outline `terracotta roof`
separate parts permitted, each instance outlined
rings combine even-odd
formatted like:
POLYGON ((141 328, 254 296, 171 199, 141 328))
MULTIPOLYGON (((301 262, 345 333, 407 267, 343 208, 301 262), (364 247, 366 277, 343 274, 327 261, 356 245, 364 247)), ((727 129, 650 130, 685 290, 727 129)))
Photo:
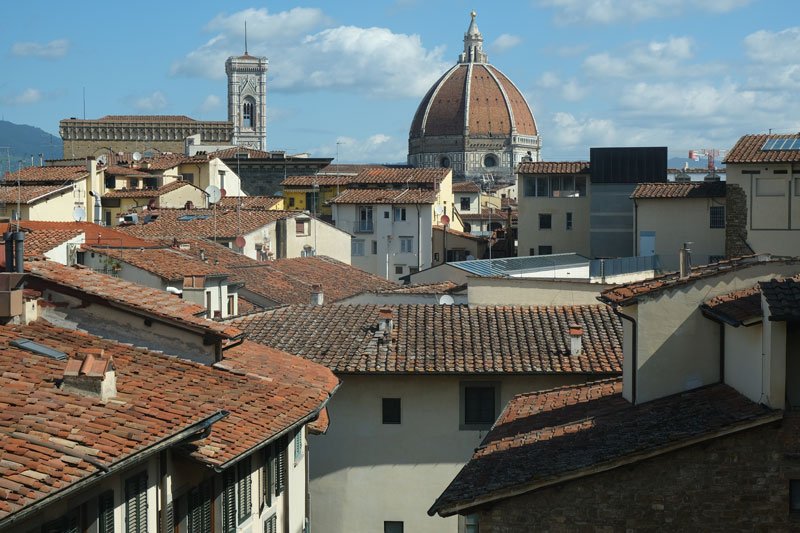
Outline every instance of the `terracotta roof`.
POLYGON ((479 184, 473 181, 465 181, 461 182, 457 182, 452 184, 452 192, 464 192, 477 193, 481 192, 481 188, 479 184))
POLYGON ((176 122, 197 122, 197 120, 184 115, 107 115, 95 120, 98 122, 176 122))
POLYGON ((726 195, 726 182, 722 181, 714 181, 712 182, 681 182, 659 183, 646 183, 637 185, 630 197, 633 199, 647 199, 666 198, 670 199, 679 198, 724 198, 726 195))
POLYGON ((295 211, 264 210, 198 209, 166 209, 148 210, 149 214, 157 215, 156 219, 145 224, 143 218, 139 224, 121 227, 120 231, 143 238, 185 237, 190 238, 200 237, 233 240, 236 236, 247 234, 257 230, 280 219, 296 217, 302 213, 295 211))
POLYGON ((353 182, 356 176, 326 175, 315 175, 313 176, 290 176, 284 179, 280 184, 284 187, 310 187, 317 185, 321 187, 332 186, 346 186, 353 182))
POLYGON ((775 279, 765 282, 760 282, 759 286, 763 294, 769 308, 770 314, 770 320, 794 322, 800 321, 800 275, 791 278, 781 279, 775 279))
POLYGON ((144 171, 137 168, 126 166, 122 166, 113 164, 109 164, 104 170, 105 174, 109 175, 118 176, 145 177, 153 177, 153 174, 144 171))
POLYGON ((389 306, 393 316, 393 328, 388 339, 379 329, 379 311, 385 306, 367 305, 309 306, 284 307, 235 319, 231 323, 247 332, 248 338, 307 358, 342 373, 452 373, 475 374, 511 373, 573 373, 610 374, 620 372, 622 359, 622 329, 618 318, 603 305, 564 307, 470 307, 459 305, 407 305, 389 306), (584 325, 583 352, 578 356, 571 356, 568 327, 573 321, 584 325))
POLYGON ((208 261, 227 273, 231 281, 244 284, 244 289, 278 304, 303 304, 310 303, 313 285, 318 284, 322 285, 325 302, 332 303, 358 294, 397 286, 396 283, 325 256, 319 256, 262 261, 258 261, 245 256, 225 246, 201 239, 181 239, 180 243, 189 247, 186 251, 179 248, 179 252, 194 257, 199 257, 202 251, 208 261))
POLYGON ((519 174, 590 174, 590 163, 586 161, 564 162, 551 162, 539 161, 537 162, 525 162, 518 164, 516 172, 519 174))
POLYGON ((689 276, 682 279, 677 271, 645 280, 630 283, 602 291, 599 299, 611 304, 622 305, 628 305, 637 302, 641 297, 655 295, 662 291, 688 284, 693 283, 697 280, 740 269, 746 268, 755 264, 774 261, 778 262, 783 260, 774 260, 764 256, 753 255, 739 258, 735 258, 692 268, 689 276))
MULTIPOLYGON (((80 236, 83 232, 79 229, 75 228, 71 229, 60 229, 28 231, 21 225, 22 231, 25 231, 24 250, 24 256, 26 259, 35 258, 44 258, 45 254, 57 247, 80 236)), ((4 233, 15 229, 14 224, 4 223, 0 223, 0 233, 4 233)), ((3 258, 3 265, 5 260, 5 256, 4 251, 0 251, 0 254, 3 258)))
POLYGON ((25 327, 0 326, 0 360, 3 370, 0 380, 0 404, 4 405, 0 431, 0 479, 0 519, 100 471, 219 414, 229 414, 212 425, 210 435, 183 447, 196 460, 221 469, 255 447, 306 421, 315 418, 339 383, 326 368, 282 352, 248 342, 225 352, 225 360, 211 367, 102 339, 79 331, 62 329, 41 321, 25 327), (112 357, 117 377, 117 397, 106 402, 60 390, 57 385, 68 363, 12 347, 9 343, 22 337, 69 354, 88 349, 103 350, 103 355, 112 357))
POLYGON ((736 327, 752 321, 762 316, 761 299, 761 291, 758 285, 746 289, 735 291, 706 300, 701 306, 703 313, 715 319, 720 320, 736 327))
POLYGON ((234 209, 240 206, 243 209, 271 209, 283 202, 284 198, 275 196, 226 196, 217 203, 217 207, 228 209, 234 209))
POLYGON ((167 292, 151 288, 97 272, 82 266, 66 266, 50 261, 30 261, 25 264, 25 270, 35 276, 28 284, 34 288, 42 283, 37 283, 36 278, 104 300, 115 306, 119 306, 136 314, 142 314, 155 317, 161 320, 181 325, 189 329, 199 330, 226 339, 236 338, 242 333, 236 328, 197 316, 206 313, 205 307, 189 302, 167 292))
POLYGON ((384 184, 393 183, 406 184, 437 183, 442 181, 449 175, 451 175, 451 169, 438 168, 376 167, 366 167, 359 171, 353 183, 370 184, 384 184))
POLYGON ((426 189, 348 189, 343 192, 331 200, 330 203, 343 204, 432 204, 436 202, 437 191, 426 189))
POLYGON ((724 161, 725 164, 736 163, 799 162, 800 162, 800 150, 762 150, 766 142, 773 139, 800 139, 800 134, 778 135, 756 134, 758 135, 746 135, 741 137, 730 151, 724 161))
MULTIPOLYGON (((268 151, 264 151, 245 147, 232 147, 212 152, 209 154, 224 160, 227 159, 236 159, 238 154, 247 154, 247 159, 273 159, 277 155, 268 151)), ((283 159, 282 155, 279 159, 283 159)))
MULTIPOLYGON (((33 234, 52 232, 81 232, 85 234, 85 243, 97 246, 136 247, 152 247, 156 246, 153 242, 129 235, 114 228, 103 226, 89 222, 65 222, 33 221, 25 220, 20 222, 20 227, 29 232, 26 236, 26 247, 29 238, 35 238, 33 234)), ((0 222, 0 230, 5 231, 8 226, 0 222)), ((62 241, 55 244, 57 245, 66 241, 62 241)))
POLYGON ((193 187, 193 185, 184 181, 178 180, 166 184, 161 187, 153 189, 117 189, 109 190, 102 196, 105 198, 157 198, 165 194, 179 189, 183 187, 193 187))
POLYGON ((386 168, 386 165, 378 164, 337 164, 331 163, 319 170, 319 174, 349 174, 353 175, 357 174, 363 170, 369 168, 386 168))
POLYGON ((41 199, 46 198, 57 193, 64 194, 73 190, 72 184, 65 185, 61 184, 55 185, 22 185, 18 187, 6 181, 5 186, 0 186, 0 203, 14 204, 19 200, 23 204, 32 204, 41 199))
POLYGON ((185 276, 227 277, 228 273, 223 268, 205 263, 194 257, 182 253, 178 250, 171 248, 103 248, 87 246, 88 250, 105 255, 151 273, 167 281, 183 281, 185 276))
MULTIPOLYGON (((447 227, 447 234, 457 236, 468 239, 480 242, 488 242, 488 238, 483 236, 477 236, 470 233, 451 229, 447 227)), ((434 225, 432 227, 434 231, 438 231, 442 232, 445 228, 440 225, 434 225)))
POLYGON ((465 290, 467 285, 460 285, 450 281, 444 281, 435 283, 424 283, 404 285, 384 289, 376 292, 380 294, 445 294, 465 290))
MULTIPOLYGON (((463 220, 487 220, 491 218, 493 222, 494 220, 503 224, 507 221, 508 212, 504 208, 502 209, 494 208, 492 209, 483 207, 480 213, 458 213, 463 220)), ((512 207, 512 224, 515 223, 518 216, 518 210, 516 207, 512 207)))
POLYGON ((731 432, 781 419, 781 414, 749 400, 727 385, 719 384, 636 405, 623 400, 621 378, 520 395, 512 399, 472 457, 429 510, 429 514, 451 515, 461 509, 527 492, 546 486, 638 461, 648 457, 719 436, 721 432, 731 432))
POLYGON ((60 184, 71 182, 87 177, 89 173, 85 164, 79 166, 47 166, 41 167, 37 166, 24 168, 16 172, 10 173, 5 176, 5 182, 8 184, 15 184, 18 180, 25 183, 36 182, 50 182, 60 184))

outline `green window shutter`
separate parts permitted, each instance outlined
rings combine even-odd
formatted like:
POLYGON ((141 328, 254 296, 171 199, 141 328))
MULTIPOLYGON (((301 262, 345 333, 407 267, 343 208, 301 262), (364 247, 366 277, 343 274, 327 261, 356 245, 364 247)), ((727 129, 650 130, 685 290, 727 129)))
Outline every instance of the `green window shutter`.
POLYGON ((114 494, 112 489, 101 494, 98 498, 98 533, 115 533, 114 522, 114 494))
POLYGON ((236 497, 235 493, 236 485, 236 473, 234 468, 228 468, 223 475, 223 499, 222 497, 223 513, 223 533, 235 533, 236 529, 236 497))
POLYGON ((288 442, 286 437, 282 437, 277 442, 276 459, 275 470, 276 480, 275 495, 278 496, 285 490, 287 478, 287 450, 288 442))
POLYGON ((266 506, 271 508, 272 502, 272 498, 274 490, 274 455, 272 449, 272 445, 264 447, 264 452, 262 474, 261 480, 262 484, 262 495, 266 506))
POLYGON ((273 514, 272 516, 265 520, 264 525, 264 533, 277 533, 277 516, 273 514))
POLYGON ((211 489, 211 484, 209 480, 189 492, 188 498, 187 533, 211 533, 212 529, 211 506, 212 506, 211 489))
POLYGON ((175 511, 173 502, 168 502, 166 510, 166 533, 174 533, 175 527, 175 511))
POLYGON ((147 533, 147 472, 142 473, 127 479, 125 483, 126 505, 125 517, 126 525, 126 533, 147 533))
POLYGON ((251 480, 251 462, 249 457, 241 460, 237 465, 237 496, 238 522, 240 524, 250 517, 252 509, 251 480))

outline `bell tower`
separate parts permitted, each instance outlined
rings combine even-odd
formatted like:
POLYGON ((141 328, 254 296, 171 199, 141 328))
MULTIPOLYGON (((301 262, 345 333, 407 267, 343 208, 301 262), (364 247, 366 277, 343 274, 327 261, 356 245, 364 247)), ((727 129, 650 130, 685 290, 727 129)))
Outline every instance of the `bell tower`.
POLYGON ((226 60, 225 67, 228 80, 228 119, 233 128, 232 143, 236 145, 261 150, 266 150, 266 76, 268 68, 268 61, 266 57, 249 56, 245 45, 245 54, 240 56, 231 56, 226 60))

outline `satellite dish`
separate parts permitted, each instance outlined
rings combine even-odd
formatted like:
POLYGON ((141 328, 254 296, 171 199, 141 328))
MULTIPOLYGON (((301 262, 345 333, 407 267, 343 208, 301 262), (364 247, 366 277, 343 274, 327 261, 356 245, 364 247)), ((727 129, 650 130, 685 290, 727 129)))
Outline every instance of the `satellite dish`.
POLYGON ((441 305, 454 305, 455 303, 454 299, 452 296, 448 295, 442 295, 438 300, 438 304, 441 305))
POLYGON ((108 161, 108 156, 104 154, 100 154, 97 159, 98 163, 102 165, 106 165, 108 161))
POLYGON ((238 236, 237 236, 234 242, 234 243, 238 248, 242 249, 244 248, 246 244, 246 240, 244 236, 240 235, 238 236))
POLYGON ((139 161, 142 159, 142 155, 141 153, 137 151, 132 154, 132 158, 133 160, 138 162, 139 161))
POLYGON ((434 210, 436 215, 439 216, 440 216, 444 213, 444 209, 442 205, 436 205, 434 210))
POLYGON ((446 215, 442 215, 440 219, 441 225, 446 226, 450 223, 450 218, 446 215))
POLYGON ((73 219, 77 222, 79 222, 85 220, 86 213, 84 208, 80 206, 76 206, 73 210, 73 219))
POLYGON ((225 198, 227 195, 226 189, 222 188, 220 190, 221 198, 225 198))
POLYGON ((215 203, 219 202, 222 197, 222 194, 219 188, 213 185, 210 185, 205 188, 205 193, 207 194, 209 203, 215 203))

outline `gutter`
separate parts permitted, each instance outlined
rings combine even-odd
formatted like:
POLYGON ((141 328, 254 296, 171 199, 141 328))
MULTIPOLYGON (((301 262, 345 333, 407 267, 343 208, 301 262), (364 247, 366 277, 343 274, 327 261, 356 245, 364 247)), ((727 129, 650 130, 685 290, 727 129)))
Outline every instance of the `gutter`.
POLYGON ((632 327, 631 352, 631 388, 632 404, 637 405, 637 379, 638 351, 638 326, 635 319, 620 312, 618 308, 618 305, 612 304, 611 307, 613 313, 622 320, 630 321, 632 327))
POLYGON ((188 440, 193 440, 196 435, 202 435, 210 429, 211 425, 229 415, 229 411, 221 410, 200 421, 195 423, 171 437, 151 445, 137 453, 107 467, 91 463, 100 469, 100 473, 96 472, 69 486, 53 494, 35 502, 8 516, 0 521, 0 530, 20 521, 39 511, 44 507, 68 497, 82 490, 89 485, 124 470, 133 464, 141 462, 165 449, 188 440))

